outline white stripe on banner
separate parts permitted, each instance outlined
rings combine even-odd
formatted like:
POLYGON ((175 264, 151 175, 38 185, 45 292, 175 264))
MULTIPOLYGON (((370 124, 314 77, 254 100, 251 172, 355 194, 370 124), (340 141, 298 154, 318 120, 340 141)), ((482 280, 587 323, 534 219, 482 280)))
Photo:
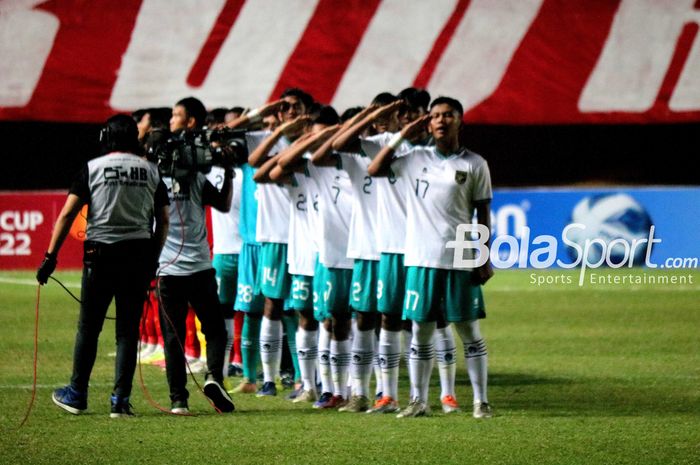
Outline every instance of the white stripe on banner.
POLYGON ((459 100, 467 111, 485 100, 495 91, 502 80, 515 53, 536 17, 544 0, 473 0, 436 68, 428 86, 432 96, 447 95, 459 100))
POLYGON ((175 9, 169 0, 145 0, 142 4, 128 48, 123 58, 109 104, 116 109, 127 110, 152 106, 170 106, 179 98, 190 95, 200 98, 210 107, 237 105, 244 106, 256 106, 265 102, 280 76, 288 59, 303 33, 319 0, 269 0, 265 2, 246 2, 211 66, 203 83, 196 88, 187 83, 188 76, 218 17, 226 2, 222 0, 203 2, 196 0, 181 0, 175 9))
POLYGON ((425 1, 412 1, 407 5, 405 0, 383 0, 370 23, 347 70, 343 76, 333 101, 335 107, 341 109, 360 104, 367 105, 375 95, 383 91, 395 93, 410 85, 417 75, 444 25, 447 21, 457 2, 455 0, 425 1))

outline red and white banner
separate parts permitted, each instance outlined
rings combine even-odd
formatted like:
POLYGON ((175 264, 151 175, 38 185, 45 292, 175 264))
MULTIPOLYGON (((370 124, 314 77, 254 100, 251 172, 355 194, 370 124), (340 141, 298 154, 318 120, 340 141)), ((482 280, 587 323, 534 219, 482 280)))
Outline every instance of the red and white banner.
MULTIPOLYGON (((0 193, 0 270, 19 269, 36 269, 40 265, 49 244, 54 224, 65 202, 67 195, 66 191, 44 191, 40 192, 11 192, 0 193)), ((70 269, 81 268, 83 255, 82 242, 85 238, 86 210, 78 215, 60 251, 58 259, 58 267, 70 269)))
POLYGON ((700 6, 696 0, 511 0, 195 0, 1 0, 0 5, 0 119, 99 122, 115 112, 155 106, 169 106, 187 94, 201 98, 208 107, 257 106, 276 97, 285 87, 298 86, 310 91, 319 101, 334 104, 338 109, 365 104, 379 91, 397 91, 411 85, 427 88, 433 96, 449 95, 464 103, 468 122, 511 124, 674 122, 700 121, 700 6))

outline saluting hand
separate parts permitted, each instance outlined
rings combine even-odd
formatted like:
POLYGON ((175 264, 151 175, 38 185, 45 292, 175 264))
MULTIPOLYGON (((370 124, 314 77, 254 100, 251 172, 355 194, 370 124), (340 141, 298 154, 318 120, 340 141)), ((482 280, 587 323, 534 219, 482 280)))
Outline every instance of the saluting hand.
POLYGON ((278 129, 281 133, 288 137, 292 137, 299 134, 302 129, 312 121, 309 116, 304 115, 297 118, 291 121, 282 124, 278 129))
POLYGON ((373 111, 371 115, 372 120, 378 119, 386 115, 388 115, 399 109, 404 104, 402 100, 398 100, 391 103, 378 108, 373 111))
POLYGON ((264 117, 277 114, 281 107, 285 101, 281 99, 264 105, 258 109, 259 115, 262 117, 264 117))
POLYGON ((407 125, 401 130, 401 134, 404 139, 409 139, 409 140, 421 135, 431 118, 431 115, 426 115, 413 121, 407 125))

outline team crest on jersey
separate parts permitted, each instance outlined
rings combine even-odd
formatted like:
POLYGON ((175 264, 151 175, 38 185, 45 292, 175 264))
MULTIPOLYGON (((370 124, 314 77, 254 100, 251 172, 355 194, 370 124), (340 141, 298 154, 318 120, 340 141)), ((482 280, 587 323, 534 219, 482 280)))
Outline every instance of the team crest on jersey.
POLYGON ((464 171, 456 171, 455 176, 455 181, 459 184, 463 184, 466 182, 468 173, 464 171))

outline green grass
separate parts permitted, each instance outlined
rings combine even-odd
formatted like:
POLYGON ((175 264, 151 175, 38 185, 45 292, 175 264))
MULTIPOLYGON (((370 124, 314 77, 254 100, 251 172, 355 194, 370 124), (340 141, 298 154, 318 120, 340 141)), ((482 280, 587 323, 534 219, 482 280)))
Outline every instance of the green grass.
MULTIPOLYGON (((538 272, 536 276, 569 276, 574 284, 553 284, 539 287, 531 283, 530 272, 502 271, 485 288, 488 317, 482 324, 490 352, 490 398, 498 416, 480 422, 465 414, 401 420, 388 416, 355 415, 313 410, 278 398, 264 399, 241 395, 236 397, 237 412, 219 417, 193 389, 190 407, 198 416, 180 419, 161 413, 147 403, 136 378, 132 401, 139 416, 132 419, 111 420, 108 414, 113 368, 113 322, 106 320, 93 376, 88 415, 74 417, 55 407, 50 400, 51 390, 69 380, 78 305, 53 282, 42 288, 39 336, 39 387, 35 406, 27 425, 17 430, 30 400, 36 286, 9 284, 6 279, 31 279, 31 273, 0 273, 0 355, 0 464, 88 464, 172 464, 327 464, 491 463, 584 464, 696 464, 700 462, 700 272, 692 272, 692 285, 577 285, 576 273, 554 271, 538 272)), ((144 367, 143 374, 148 391, 161 404, 168 405, 165 374, 155 367, 144 367)), ((471 395, 463 364, 459 363, 457 396, 466 407, 471 395)), ((439 413, 437 372, 433 375, 431 393, 432 409, 439 413)), ((59 279, 77 284, 77 273, 57 273, 59 279)), ((407 399, 407 379, 402 369, 402 400, 407 399)))

